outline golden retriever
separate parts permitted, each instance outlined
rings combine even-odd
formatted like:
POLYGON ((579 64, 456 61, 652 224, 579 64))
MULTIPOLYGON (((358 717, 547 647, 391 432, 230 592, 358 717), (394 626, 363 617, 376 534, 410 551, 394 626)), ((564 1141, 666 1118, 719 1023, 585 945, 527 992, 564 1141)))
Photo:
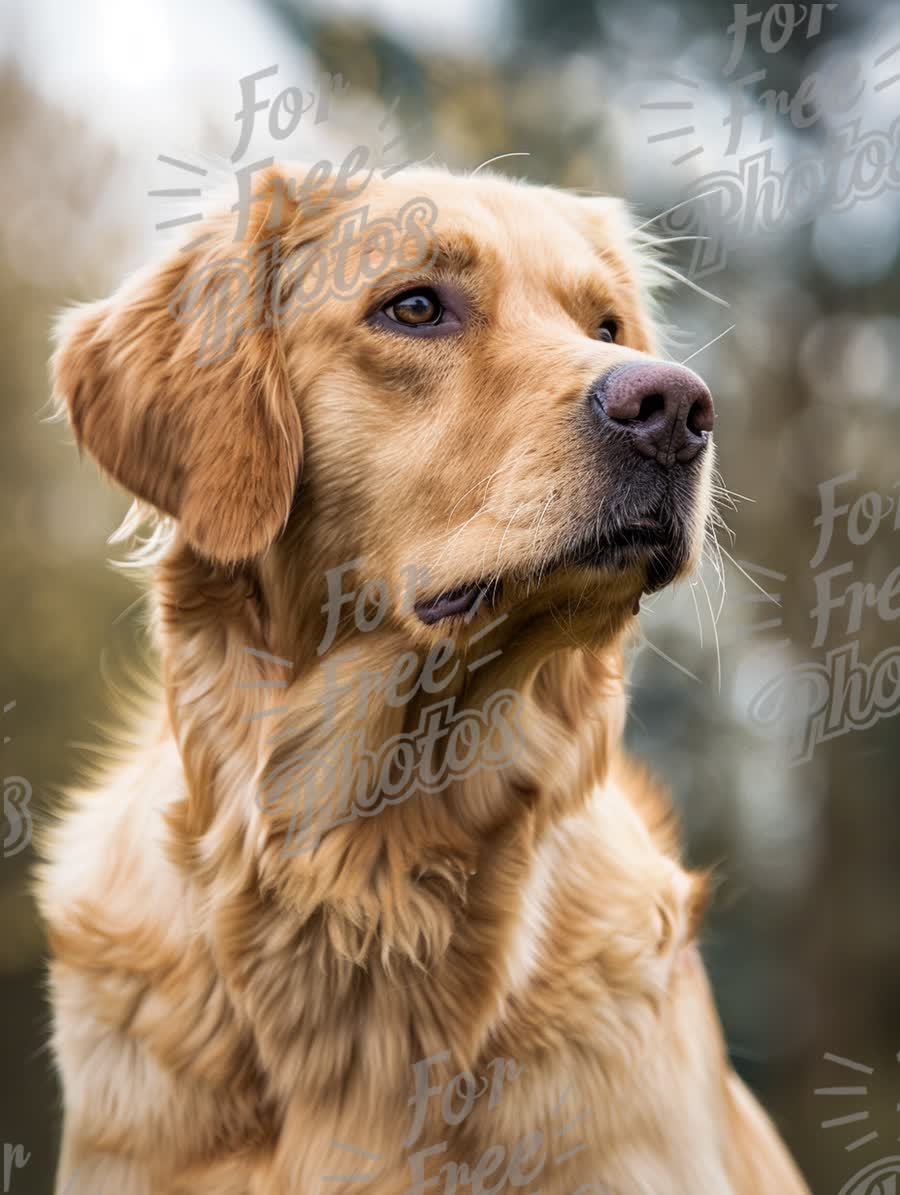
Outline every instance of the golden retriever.
POLYGON ((667 799, 620 750, 625 711, 622 647, 643 596, 688 573, 701 553, 711 496, 713 399, 695 373, 656 358, 647 258, 621 204, 503 179, 415 169, 357 188, 276 166, 261 178, 249 211, 210 218, 190 246, 62 321, 54 384, 80 444, 158 519, 153 566, 154 624, 165 692, 119 763, 48 832, 39 890, 49 932, 55 1051, 64 1087, 64 1134, 57 1189, 75 1195, 401 1195, 539 1191, 547 1195, 790 1195, 807 1189, 770 1123, 730 1068, 695 940, 706 882, 681 868, 667 799))

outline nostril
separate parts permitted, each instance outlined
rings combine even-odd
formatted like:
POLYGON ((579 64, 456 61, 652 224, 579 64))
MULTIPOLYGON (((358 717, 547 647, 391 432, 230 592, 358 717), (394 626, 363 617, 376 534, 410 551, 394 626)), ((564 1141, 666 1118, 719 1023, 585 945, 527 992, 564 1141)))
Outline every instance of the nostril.
POLYGON ((712 430, 714 418, 712 401, 707 395, 703 395, 692 404, 688 413, 686 424, 689 431, 696 435, 712 430))
POLYGON ((687 426, 690 431, 695 434, 699 434, 704 429, 700 426, 701 420, 700 402, 695 402, 690 409, 687 420, 687 426))
POLYGON ((656 414, 665 410, 666 403, 663 395, 659 393, 654 393, 647 396, 642 400, 637 418, 638 422, 646 422, 656 414))

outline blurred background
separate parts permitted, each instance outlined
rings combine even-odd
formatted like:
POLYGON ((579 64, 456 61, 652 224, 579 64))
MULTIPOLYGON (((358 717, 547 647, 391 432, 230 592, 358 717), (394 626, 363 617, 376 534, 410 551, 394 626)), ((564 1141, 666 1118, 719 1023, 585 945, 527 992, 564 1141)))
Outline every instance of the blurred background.
POLYGON ((626 196, 650 239, 669 239, 665 259, 667 352, 705 375, 717 397, 719 455, 722 525, 698 582, 647 603, 631 660, 630 742, 673 784, 691 862, 714 868, 719 881, 703 944, 735 1064, 772 1113, 817 1194, 837 1193, 865 1165, 900 1152, 900 738, 899 571, 900 298, 897 128, 900 94, 900 6, 879 0, 839 0, 838 4, 733 6, 717 0, 465 0, 419 7, 393 0, 196 0, 189 6, 170 0, 7 0, 0 18, 0 396, 3 424, 0 694, 4 791, 0 957, 0 1143, 22 1149, 0 1186, 17 1194, 49 1192, 58 1139, 60 1106, 46 1045, 42 934, 29 889, 30 829, 77 778, 116 712, 130 671, 147 666, 139 590, 107 562, 125 549, 105 542, 128 504, 78 458, 66 427, 46 421, 48 341, 54 315, 68 301, 99 297, 179 230, 156 229, 191 208, 147 193, 191 181, 159 154, 233 178, 241 78, 278 64, 257 93, 271 100, 288 85, 317 91, 326 72, 344 78, 326 122, 303 119, 289 139, 273 147, 263 113, 245 157, 329 158, 337 164, 358 141, 394 140, 388 159, 427 158, 465 171, 504 153, 492 169, 557 186, 626 196), (857 1095, 816 1095, 816 1089, 852 1085, 857 1095))

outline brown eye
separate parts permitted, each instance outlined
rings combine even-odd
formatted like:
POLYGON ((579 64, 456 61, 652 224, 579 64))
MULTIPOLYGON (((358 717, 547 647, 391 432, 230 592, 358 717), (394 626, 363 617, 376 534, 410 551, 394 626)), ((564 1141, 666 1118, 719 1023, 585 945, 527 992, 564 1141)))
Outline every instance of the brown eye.
POLYGON ((616 341, 617 336, 619 329, 616 321, 611 319, 603 322, 598 329, 597 334, 597 338, 601 341, 608 343, 612 343, 616 341))
POLYGON ((409 293, 393 300, 382 309, 390 319, 410 327, 438 324, 443 316, 443 308, 434 292, 426 290, 409 293))

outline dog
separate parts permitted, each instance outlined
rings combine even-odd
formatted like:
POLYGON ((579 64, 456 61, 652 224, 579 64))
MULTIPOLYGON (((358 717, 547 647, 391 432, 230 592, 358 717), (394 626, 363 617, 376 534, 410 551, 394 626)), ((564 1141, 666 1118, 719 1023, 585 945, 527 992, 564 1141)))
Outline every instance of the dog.
POLYGON ((696 373, 658 358, 653 262, 623 203, 505 179, 415 168, 356 187, 282 164, 261 174, 248 211, 210 217, 190 245, 128 281, 112 299, 65 315, 53 364, 55 394, 81 446, 157 520, 148 556, 161 687, 117 759, 46 833, 38 899, 48 928, 54 1049, 65 1097, 58 1189, 76 1195, 329 1195, 527 1191, 556 1195, 792 1195, 808 1191, 773 1126, 730 1067, 696 943, 708 882, 683 868, 668 796, 621 748, 625 711, 623 650, 644 596, 689 574, 702 553, 711 504, 713 398, 696 373))

